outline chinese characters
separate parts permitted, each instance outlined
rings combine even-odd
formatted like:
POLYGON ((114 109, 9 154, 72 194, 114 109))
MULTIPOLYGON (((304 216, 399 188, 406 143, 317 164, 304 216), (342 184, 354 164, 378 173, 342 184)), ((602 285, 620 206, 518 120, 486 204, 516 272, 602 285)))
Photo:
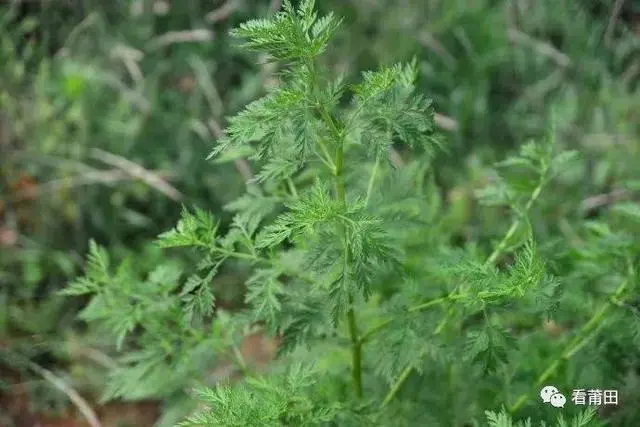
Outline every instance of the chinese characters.
MULTIPOLYGON (((600 406, 609 405, 618 405, 618 391, 613 389, 574 389, 571 394, 571 401, 576 405, 600 406)), ((540 396, 543 402, 557 408, 564 407, 567 400, 565 396, 554 386, 549 385, 542 388, 540 392, 540 396)))

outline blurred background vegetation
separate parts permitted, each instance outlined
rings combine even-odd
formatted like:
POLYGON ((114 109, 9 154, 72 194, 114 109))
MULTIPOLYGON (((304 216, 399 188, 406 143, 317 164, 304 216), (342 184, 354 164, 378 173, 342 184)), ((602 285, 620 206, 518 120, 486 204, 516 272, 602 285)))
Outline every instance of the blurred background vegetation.
MULTIPOLYGON (((262 94, 274 80, 275 64, 256 64, 255 56, 239 51, 227 35, 229 29, 248 19, 273 14, 281 4, 272 0, 53 0, 1 2, 0 17, 0 426, 72 425, 69 392, 55 388, 63 381, 91 402, 100 397, 106 371, 113 365, 113 347, 73 320, 84 302, 60 298, 55 293, 81 271, 90 238, 107 247, 113 258, 122 259, 134 253, 140 275, 167 260, 189 267, 188 255, 160 251, 150 243, 160 233, 176 225, 182 204, 203 207, 228 222, 232 216, 224 207, 242 192, 253 171, 244 159, 215 164, 203 160, 225 125, 225 119, 262 94)), ((640 170, 640 0, 322 0, 319 9, 345 17, 342 29, 327 55, 327 66, 353 79, 363 70, 416 57, 421 69, 420 88, 436 101, 437 121, 447 139, 448 152, 440 155, 436 180, 454 214, 450 218, 462 241, 481 235, 488 237, 505 212, 477 210, 472 194, 487 179, 485 167, 528 140, 545 134, 549 107, 555 104, 563 120, 558 124, 565 146, 582 151, 590 174, 584 179, 583 193, 562 196, 580 200, 586 214, 596 216, 598 207, 612 198, 625 198, 640 188, 619 188, 640 170)), ((127 407, 112 404, 100 407, 103 425, 152 425, 158 417, 175 418, 170 406, 146 402, 127 407)), ((234 308, 242 303, 242 271, 228 270, 215 283, 218 304, 234 308)), ((550 217, 572 205, 558 198, 542 211, 550 217)), ((259 340, 245 349, 267 359, 270 353, 259 340)), ((555 224, 564 233, 571 234, 571 224, 555 224)))

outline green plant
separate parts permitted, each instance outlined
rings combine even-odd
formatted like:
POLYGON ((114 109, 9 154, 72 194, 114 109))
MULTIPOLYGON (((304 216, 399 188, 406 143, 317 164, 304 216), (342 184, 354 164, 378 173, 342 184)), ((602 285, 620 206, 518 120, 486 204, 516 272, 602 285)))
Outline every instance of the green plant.
MULTIPOLYGON (((180 213, 180 200, 190 204, 206 201, 213 212, 226 201, 224 191, 244 188, 243 180, 231 163, 212 170, 200 158, 204 138, 210 138, 225 111, 232 112, 260 93, 265 76, 243 65, 243 58, 228 50, 226 28, 247 12, 254 16, 268 12, 268 2, 252 2, 226 18, 211 22, 204 17, 213 8, 212 1, 174 3, 169 14, 136 12, 130 1, 100 2, 74 0, 54 7, 45 2, 4 2, 0 7, 0 164, 0 368, 2 381, 28 384, 38 390, 28 404, 48 408, 49 393, 66 405, 65 395, 28 367, 27 358, 63 377, 88 365, 90 370, 101 374, 100 365, 72 352, 76 337, 68 331, 85 300, 58 297, 57 291, 80 273, 90 237, 107 247, 114 263, 135 252, 140 274, 148 273, 147 265, 176 258, 148 247, 151 240, 161 231, 174 224, 180 213)), ((73 385, 98 390, 96 375, 88 386, 83 375, 73 385)), ((10 385, 0 395, 14 397, 10 385)), ((225 222, 231 219, 220 213, 225 222)))
MULTIPOLYGON (((545 195, 558 197, 578 186, 585 164, 576 152, 560 150, 556 125, 563 117, 554 113, 548 138, 541 143, 529 143, 498 166, 498 172, 478 195, 485 206, 513 217, 494 243, 495 235, 474 235, 460 246, 455 239, 464 229, 453 204, 444 203, 434 178, 434 156, 446 141, 435 132, 431 102, 416 91, 417 61, 363 73, 361 83, 349 84, 318 64, 340 22, 331 14, 318 18, 312 0, 304 0, 296 9, 288 1, 273 19, 248 21, 233 32, 245 41, 244 48, 260 51, 287 65, 276 88, 229 120, 229 126, 211 155, 221 162, 251 156, 259 171, 247 193, 226 207, 236 215, 227 231, 205 209, 185 209, 176 228, 161 235, 158 242, 162 248, 193 247, 200 255, 199 272, 184 279, 180 266, 160 265, 143 281, 127 262, 113 269, 104 250, 92 244, 86 276, 70 285, 65 294, 93 296, 81 318, 107 328, 121 345, 134 347, 114 373, 106 397, 138 398, 181 394, 193 383, 204 406, 180 425, 276 426, 281 425, 478 425, 484 417, 492 427, 515 425, 510 414, 484 411, 506 405, 512 414, 553 423, 558 412, 532 403, 539 388, 552 379, 567 389, 586 379, 594 388, 610 381, 616 387, 637 374, 640 331, 634 299, 638 286, 638 238, 640 212, 634 203, 616 206, 611 219, 589 221, 565 214, 579 223, 573 241, 561 239, 535 210, 549 208, 545 195), (229 263, 247 267, 247 308, 230 314, 215 304, 216 275, 229 263), (257 327, 280 340, 280 354, 267 375, 256 373, 237 350, 241 339, 257 327), (206 371, 229 348, 244 381, 207 388, 206 371), (603 363, 612 347, 630 350, 628 359, 592 373, 587 369, 593 358, 603 363), (573 328, 559 340, 550 339, 540 326, 549 317, 573 328), (403 160, 395 149, 410 147, 410 161, 403 160)), ((573 414, 572 426, 604 425, 593 410, 573 414)), ((631 426, 638 409, 628 408, 608 417, 631 426)))

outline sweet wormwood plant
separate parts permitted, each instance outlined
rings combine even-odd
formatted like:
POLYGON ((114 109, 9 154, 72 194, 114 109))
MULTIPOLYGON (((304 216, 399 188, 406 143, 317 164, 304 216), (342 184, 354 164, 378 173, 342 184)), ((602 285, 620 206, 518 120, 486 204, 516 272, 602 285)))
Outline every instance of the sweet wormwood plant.
MULTIPOLYGON (((135 279, 130 262, 121 264, 113 274, 105 250, 92 243, 86 276, 64 290, 69 295, 91 294, 93 298, 81 315, 85 320, 104 325, 129 352, 112 376, 107 397, 137 398, 178 395, 195 383, 201 407, 179 425, 184 426, 428 426, 451 425, 532 426, 531 421, 514 422, 512 416, 537 398, 538 389, 599 333, 616 306, 624 306, 637 285, 637 245, 601 224, 592 223, 582 242, 602 248, 601 252, 582 249, 584 272, 572 278, 584 280, 595 265, 619 267, 617 288, 559 354, 546 359, 527 346, 539 345, 517 331, 519 327, 509 313, 540 323, 562 300, 558 279, 549 274, 533 232, 531 211, 552 179, 576 157, 574 152, 557 152, 555 128, 543 143, 523 145, 520 154, 499 164, 500 178, 480 195, 487 204, 512 207, 514 220, 488 257, 476 244, 460 249, 451 244, 450 224, 435 186, 431 160, 441 141, 435 131, 430 101, 414 91, 417 64, 397 65, 363 73, 360 84, 348 85, 319 66, 319 58, 341 22, 332 15, 317 18, 312 0, 305 0, 295 9, 289 1, 273 19, 249 21, 234 31, 246 48, 265 53, 286 64, 279 86, 233 118, 211 156, 225 162, 252 153, 259 172, 245 194, 227 207, 236 214, 228 231, 204 209, 185 210, 176 228, 159 236, 160 247, 194 247, 202 256, 198 272, 181 283, 182 270, 174 265, 161 265, 145 280, 135 279), (250 267, 246 296, 247 308, 231 314, 215 306, 214 288, 217 273, 226 265, 250 267), (237 349, 241 337, 258 328, 280 340, 280 352, 267 375, 254 372, 237 349), (229 347, 243 375, 242 383, 207 386, 207 368, 229 347), (391 161, 391 151, 404 148, 410 149, 412 161, 399 165, 391 161), (541 358, 547 369, 532 373, 527 366, 541 358), (514 255, 508 267, 496 265, 508 255, 514 255)), ((599 426, 594 410, 577 413, 570 422, 544 407, 534 414, 543 425, 599 426)), ((618 321, 638 321, 622 309, 618 321)), ((640 215, 628 206, 628 216, 640 215)))

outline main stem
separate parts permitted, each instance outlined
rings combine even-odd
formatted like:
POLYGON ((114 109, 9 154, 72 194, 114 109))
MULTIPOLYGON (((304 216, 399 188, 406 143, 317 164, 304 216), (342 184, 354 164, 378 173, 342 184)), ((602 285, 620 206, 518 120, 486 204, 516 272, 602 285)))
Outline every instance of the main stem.
POLYGON ((350 294, 349 299, 350 308, 348 308, 347 317, 352 345, 352 380, 355 393, 358 398, 361 398, 363 394, 362 387, 362 345, 359 340, 357 324, 354 310, 353 309, 353 298, 350 294))
MULTIPOLYGON (((354 390, 358 398, 361 398, 363 394, 362 389, 362 345, 359 334, 355 312, 353 307, 354 303, 354 299, 351 293, 348 298, 349 307, 347 311, 347 318, 348 328, 352 346, 352 378, 354 390)), ((344 179, 344 149, 343 138, 339 137, 335 160, 335 172, 336 194, 339 201, 346 206, 346 195, 344 179)), ((345 269, 350 263, 350 251, 345 243, 345 269)), ((334 125, 333 119, 325 112, 324 116, 330 121, 330 124, 334 125)), ((345 239, 349 238, 345 234, 345 239)))
MULTIPOLYGON (((346 205, 346 195, 344 177, 344 149, 345 129, 339 129, 335 119, 325 107, 320 102, 314 106, 321 118, 328 127, 331 135, 336 143, 335 164, 333 169, 335 181, 336 197, 344 207, 346 205)), ((362 344, 359 334, 355 312, 353 307, 354 303, 354 296, 350 293, 348 297, 347 323, 351 342, 352 358, 352 380, 355 393, 359 399, 363 396, 362 382, 362 344)), ((304 62, 311 75, 311 85, 313 93, 318 89, 318 83, 313 60, 309 58, 304 62)), ((348 248, 348 237, 345 232, 345 257, 344 262, 346 275, 346 270, 350 264, 350 252, 348 248)))

